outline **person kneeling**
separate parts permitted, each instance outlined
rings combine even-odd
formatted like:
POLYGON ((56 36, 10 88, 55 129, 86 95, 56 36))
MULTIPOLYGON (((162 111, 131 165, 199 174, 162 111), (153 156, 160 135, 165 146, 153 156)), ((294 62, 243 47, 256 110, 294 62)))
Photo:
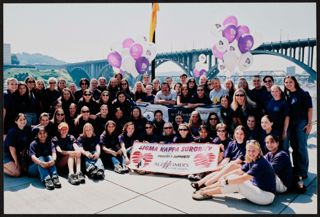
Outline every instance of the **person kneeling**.
POLYGON ((275 173, 272 167, 267 160, 263 157, 260 145, 256 140, 249 140, 246 145, 246 149, 245 164, 240 168, 234 170, 222 177, 215 183, 209 186, 203 188, 193 193, 192 199, 196 200, 200 200, 211 199, 214 195, 221 194, 237 192, 239 193, 252 202, 259 205, 268 205, 272 203, 275 197, 276 187, 276 182, 275 173))

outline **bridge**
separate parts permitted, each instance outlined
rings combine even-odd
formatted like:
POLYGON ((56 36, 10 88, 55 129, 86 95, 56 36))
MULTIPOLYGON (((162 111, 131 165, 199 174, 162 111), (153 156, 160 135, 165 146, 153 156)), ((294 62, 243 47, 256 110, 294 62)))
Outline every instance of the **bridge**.
MULTIPOLYGON (((314 50, 316 46, 316 38, 303 39, 265 43, 264 43, 251 52, 254 55, 271 55, 286 59, 294 63, 303 68, 310 76, 308 81, 312 81, 316 80, 316 73, 313 61, 314 55, 314 50)), ((217 59, 213 55, 211 49, 195 49, 187 51, 172 52, 166 53, 161 53, 156 56, 156 67, 166 62, 170 61, 176 64, 186 73, 191 77, 193 74, 193 70, 200 54, 206 54, 209 67, 208 76, 210 79, 219 73, 217 66, 217 59)), ((99 77, 105 71, 111 72, 112 68, 105 59, 103 60, 89 61, 77 63, 66 64, 65 67, 71 75, 76 71, 82 71, 90 77, 99 77)))
MULTIPOLYGON (((284 41, 264 43, 251 52, 254 55, 271 55, 286 59, 294 63, 303 68, 303 70, 309 74, 309 81, 312 82, 317 78, 315 69, 316 67, 313 61, 314 55, 314 50, 317 45, 315 38, 307 38, 309 39, 304 39, 284 41)), ((207 72, 208 78, 214 78, 219 72, 217 65, 217 59, 213 55, 211 49, 192 49, 194 50, 176 52, 162 53, 157 54, 156 59, 156 67, 166 62, 171 61, 181 68, 184 72, 190 76, 193 76, 193 70, 200 54, 206 55, 209 67, 208 74, 207 72)), ((60 68, 65 68, 75 80, 79 80, 79 77, 85 77, 89 78, 103 76, 109 77, 114 69, 107 63, 106 59, 102 59, 103 60, 85 61, 86 62, 73 63, 60 66, 60 68)), ((151 69, 150 65, 149 69, 149 73, 151 69)))

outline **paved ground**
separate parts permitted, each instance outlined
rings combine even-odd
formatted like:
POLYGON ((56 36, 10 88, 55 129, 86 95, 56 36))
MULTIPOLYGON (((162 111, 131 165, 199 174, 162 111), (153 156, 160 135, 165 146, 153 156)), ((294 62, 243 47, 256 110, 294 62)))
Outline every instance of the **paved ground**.
POLYGON ((251 213, 272 214, 317 214, 317 147, 316 132, 310 135, 308 142, 309 146, 310 166, 308 179, 306 180, 307 192, 301 195, 295 194, 287 194, 277 195, 275 200, 272 205, 266 206, 259 206, 251 203, 238 194, 229 194, 225 196, 220 196, 208 201, 194 201, 191 197, 193 190, 190 186, 190 182, 185 178, 175 177, 171 177, 164 175, 147 175, 127 174, 123 175, 117 174, 110 170, 106 170, 106 176, 105 180, 95 182, 87 178, 87 183, 79 186, 73 186, 67 182, 66 178, 61 177, 62 188, 51 191, 46 190, 42 185, 38 179, 25 177, 17 178, 4 177, 4 214, 119 214, 123 213, 140 214, 243 214, 251 213))

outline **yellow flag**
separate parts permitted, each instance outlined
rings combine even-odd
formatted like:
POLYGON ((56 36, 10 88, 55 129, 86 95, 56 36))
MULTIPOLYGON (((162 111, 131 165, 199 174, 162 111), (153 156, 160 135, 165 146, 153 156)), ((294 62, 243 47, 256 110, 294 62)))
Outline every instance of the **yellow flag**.
POLYGON ((150 28, 150 42, 153 42, 153 36, 156 28, 157 20, 157 11, 159 11, 159 3, 153 3, 152 10, 152 14, 150 28))

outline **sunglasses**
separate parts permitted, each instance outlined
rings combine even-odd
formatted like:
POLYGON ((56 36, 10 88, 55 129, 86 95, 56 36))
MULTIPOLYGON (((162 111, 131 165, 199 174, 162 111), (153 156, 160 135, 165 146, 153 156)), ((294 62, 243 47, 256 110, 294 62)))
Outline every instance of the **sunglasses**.
POLYGON ((164 129, 172 129, 172 127, 164 127, 164 129))
POLYGON ((121 83, 121 85, 127 85, 127 83, 121 83))
POLYGON ((268 83, 272 83, 272 80, 266 80, 263 82, 268 83))
POLYGON ((35 81, 28 81, 28 83, 35 83, 35 81))
POLYGON ((153 127, 149 126, 146 126, 145 129, 151 129, 153 127))
POLYGON ((253 80, 253 82, 259 82, 261 80, 253 80))
POLYGON ((197 91, 204 91, 204 89, 197 89, 197 91))
POLYGON ((227 132, 224 130, 217 130, 217 132, 227 132))
POLYGON ((64 114, 62 113, 58 113, 55 115, 60 116, 64 116, 64 114))
POLYGON ((93 94, 84 94, 84 96, 91 96, 93 94))
POLYGON ((87 85, 87 83, 82 83, 79 85, 87 85))
POLYGON ((91 111, 87 110, 83 110, 85 111, 82 111, 82 113, 89 113, 91 111))
POLYGON ((56 84, 56 82, 49 82, 49 84, 56 84))
POLYGON ((244 97, 244 94, 238 94, 234 95, 237 96, 244 97))
POLYGON ((108 94, 104 94, 101 96, 110 96, 108 94))
POLYGON ((215 118, 210 118, 210 120, 218 120, 218 119, 214 117, 215 118))
POLYGON ((179 129, 179 131, 188 131, 188 129, 179 129))

